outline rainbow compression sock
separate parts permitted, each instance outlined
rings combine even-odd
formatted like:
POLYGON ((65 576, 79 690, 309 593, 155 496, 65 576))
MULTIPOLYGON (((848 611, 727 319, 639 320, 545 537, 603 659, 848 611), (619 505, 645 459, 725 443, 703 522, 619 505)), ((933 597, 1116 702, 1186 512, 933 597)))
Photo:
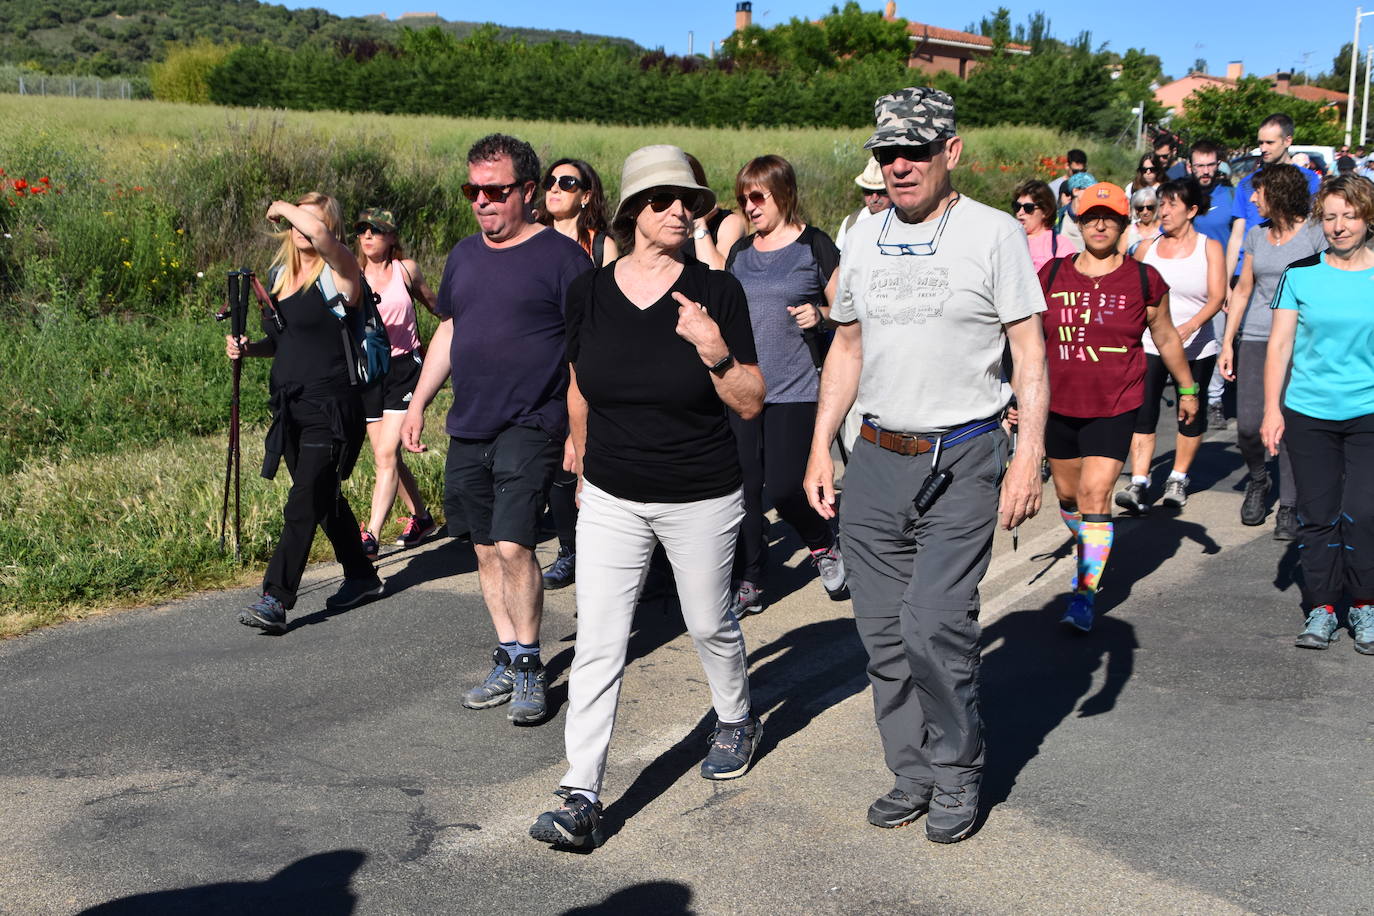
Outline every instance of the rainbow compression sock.
POLYGON ((1077 535, 1078 545, 1078 570, 1077 591, 1081 594, 1095 595, 1099 588, 1102 575, 1109 556, 1114 538, 1114 525, 1110 515, 1083 515, 1077 535))
POLYGON ((1079 536, 1079 530, 1081 522, 1081 516, 1076 505, 1060 502, 1059 509, 1061 519, 1075 537, 1079 536))

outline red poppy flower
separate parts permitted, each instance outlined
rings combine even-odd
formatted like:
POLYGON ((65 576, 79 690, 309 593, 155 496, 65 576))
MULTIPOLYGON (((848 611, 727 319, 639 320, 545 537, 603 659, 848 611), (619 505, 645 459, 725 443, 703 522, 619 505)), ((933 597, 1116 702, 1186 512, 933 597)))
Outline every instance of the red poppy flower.
POLYGON ((40 183, 47 185, 51 183, 49 177, 45 176, 39 179, 40 183))
POLYGON ((22 190, 28 187, 27 181, 21 178, 22 179, 15 179, 14 183, 14 187, 18 190, 22 190))
POLYGON ((2 168, 0 168, 0 176, 4 176, 6 171, 2 168))
POLYGON ((145 190, 145 188, 141 186, 134 186, 132 190, 136 192, 141 192, 145 190))
POLYGON ((43 192, 40 187, 35 186, 28 189, 32 195, 37 195, 43 192))

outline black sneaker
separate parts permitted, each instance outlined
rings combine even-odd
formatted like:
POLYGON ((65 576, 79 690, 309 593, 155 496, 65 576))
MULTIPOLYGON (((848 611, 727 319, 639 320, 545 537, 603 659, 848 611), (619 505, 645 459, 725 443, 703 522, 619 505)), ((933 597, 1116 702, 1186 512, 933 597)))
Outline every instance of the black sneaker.
POLYGON ((257 601, 239 614, 238 621, 244 625, 261 629, 273 635, 283 635, 286 631, 286 612, 281 602, 272 595, 264 593, 257 601))
POLYGON ((952 788, 935 785, 926 822, 926 833, 929 840, 939 843, 956 843, 969 836, 977 819, 979 796, 979 785, 973 784, 952 788))
POLYGON ((406 548, 415 547, 437 531, 438 526, 429 512, 426 512, 422 515, 410 514, 401 534, 396 538, 395 545, 406 548))
POLYGON ((1267 512, 1267 501, 1270 490, 1270 479, 1267 472, 1264 477, 1258 479, 1251 477, 1247 482, 1240 514, 1242 524, 1248 526, 1258 526, 1264 522, 1267 512))
POLYGON ((560 546, 555 560, 543 575, 544 588, 551 590, 562 589, 574 583, 576 567, 575 552, 564 546, 560 546))
POLYGON ((593 803, 583 795, 571 791, 565 788, 559 788, 554 795, 565 799, 560 807, 540 815, 530 829, 530 837, 554 846, 578 849, 593 849, 605 842, 602 826, 602 806, 600 802, 593 803))
POLYGON ((361 604, 382 594, 384 590, 384 584, 378 576, 374 575, 368 578, 354 579, 346 579, 336 593, 326 600, 326 608, 333 610, 347 609, 361 604))
POLYGON ((931 801, 928 794, 922 797, 913 796, 898 788, 894 788, 890 792, 874 801, 868 810, 867 818, 869 823, 875 826, 885 828, 895 828, 903 826, 915 820, 928 810, 931 801))
POLYGON ((744 775, 748 769, 763 733, 761 722, 752 716, 747 722, 736 726, 726 726, 718 723, 712 733, 708 753, 700 768, 701 776, 706 779, 723 780, 737 778, 744 775))
POLYGON ((1280 506, 1277 512, 1273 539, 1279 541, 1292 541, 1297 538, 1298 524, 1295 507, 1280 506))
POLYGON ((1223 405, 1221 401, 1211 401, 1208 407, 1207 424, 1209 429, 1223 430, 1227 429, 1228 422, 1223 405))
POLYGON ((1133 515, 1143 515, 1148 511, 1149 503, 1146 484, 1131 483, 1115 494, 1114 501, 1117 506, 1125 509, 1133 515))
POLYGON ((364 527, 360 526, 360 538, 363 551, 369 560, 376 560, 379 555, 379 543, 376 537, 364 527))

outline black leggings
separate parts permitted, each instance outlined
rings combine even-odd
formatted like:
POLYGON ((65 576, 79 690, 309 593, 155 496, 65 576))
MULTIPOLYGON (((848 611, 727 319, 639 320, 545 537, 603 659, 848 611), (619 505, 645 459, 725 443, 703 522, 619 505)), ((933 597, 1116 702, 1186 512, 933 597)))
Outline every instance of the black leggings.
POLYGON ((740 530, 736 560, 737 577, 759 585, 762 580, 767 546, 764 531, 764 490, 782 519, 794 528, 809 549, 829 548, 835 541, 828 523, 809 505, 804 492, 803 483, 815 422, 816 402, 766 404, 759 417, 744 421, 732 412, 729 416, 737 444, 743 479, 744 518, 740 530))
MULTIPOLYGON (((1137 412, 1134 432, 1138 434, 1151 435, 1156 433, 1161 411, 1161 401, 1167 383, 1172 382, 1177 388, 1177 381, 1172 379, 1160 356, 1147 353, 1144 381, 1144 401, 1137 412)), ((1207 429, 1205 402, 1205 394, 1208 388, 1216 360, 1215 355, 1189 361, 1189 367, 1198 391, 1199 408, 1192 423, 1178 422, 1178 433, 1183 436, 1200 437, 1207 429)))

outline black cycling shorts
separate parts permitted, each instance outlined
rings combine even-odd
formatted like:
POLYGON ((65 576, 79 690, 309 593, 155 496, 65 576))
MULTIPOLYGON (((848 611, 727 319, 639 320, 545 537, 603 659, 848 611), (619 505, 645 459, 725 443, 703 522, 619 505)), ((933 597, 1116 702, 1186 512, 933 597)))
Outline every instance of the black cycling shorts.
POLYGON ((1045 434, 1045 452, 1049 459, 1068 460, 1091 456, 1107 457, 1124 462, 1129 453, 1137 411, 1133 410, 1109 417, 1079 418, 1050 412, 1047 419, 1045 434))

